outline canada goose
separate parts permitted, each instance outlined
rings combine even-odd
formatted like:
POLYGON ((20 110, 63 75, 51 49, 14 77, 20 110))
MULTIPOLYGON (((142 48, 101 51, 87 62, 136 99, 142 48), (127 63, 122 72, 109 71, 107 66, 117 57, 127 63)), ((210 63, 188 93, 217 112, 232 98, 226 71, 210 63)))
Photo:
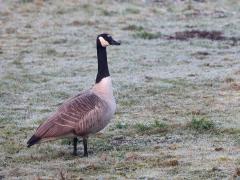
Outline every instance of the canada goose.
POLYGON ((109 45, 120 45, 120 42, 116 41, 108 34, 104 33, 97 36, 96 43, 97 49, 98 67, 98 71, 95 84, 91 89, 81 92, 77 95, 67 100, 58 108, 56 112, 38 127, 34 135, 28 140, 27 145, 29 147, 37 143, 58 139, 64 137, 73 137, 73 154, 77 156, 77 137, 83 137, 84 156, 88 156, 87 143, 87 139, 90 134, 93 134, 103 129, 109 122, 115 112, 116 106, 115 100, 113 94, 112 85, 108 67, 106 47, 109 45))

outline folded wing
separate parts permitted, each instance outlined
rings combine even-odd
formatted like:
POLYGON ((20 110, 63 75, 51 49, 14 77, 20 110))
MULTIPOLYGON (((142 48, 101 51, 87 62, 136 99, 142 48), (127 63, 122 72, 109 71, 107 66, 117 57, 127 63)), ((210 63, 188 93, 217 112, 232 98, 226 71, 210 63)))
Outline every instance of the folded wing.
POLYGON ((96 95, 89 91, 80 94, 68 100, 61 105, 58 109, 56 113, 52 115, 49 119, 39 126, 36 132, 28 142, 28 146, 30 146, 40 141, 40 140, 44 140, 53 139, 65 136, 83 136, 90 133, 102 125, 100 120, 103 115, 107 110, 106 103, 96 95))

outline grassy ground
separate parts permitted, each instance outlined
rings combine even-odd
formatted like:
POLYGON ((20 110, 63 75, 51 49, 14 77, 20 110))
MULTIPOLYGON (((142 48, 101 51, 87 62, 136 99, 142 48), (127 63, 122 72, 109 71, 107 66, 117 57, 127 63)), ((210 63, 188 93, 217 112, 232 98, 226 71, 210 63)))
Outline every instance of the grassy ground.
POLYGON ((0 158, 0 179, 128 179, 233 179, 240 175, 240 65, 239 61, 240 31, 240 4, 239 0, 197 1, 182 1, 178 0, 160 1, 108 1, 96 0, 92 2, 72 0, 64 1, 16 0, 14 1, 0 1, 0 158), (106 129, 90 138, 89 145, 91 152, 89 158, 82 158, 82 146, 79 147, 79 157, 71 157, 72 147, 67 139, 47 143, 26 149, 26 141, 34 132, 35 128, 55 110, 59 104, 69 97, 93 85, 96 74, 96 61, 95 38, 100 32, 109 32, 117 39, 122 39, 122 46, 108 48, 109 64, 118 108, 114 119, 106 129))

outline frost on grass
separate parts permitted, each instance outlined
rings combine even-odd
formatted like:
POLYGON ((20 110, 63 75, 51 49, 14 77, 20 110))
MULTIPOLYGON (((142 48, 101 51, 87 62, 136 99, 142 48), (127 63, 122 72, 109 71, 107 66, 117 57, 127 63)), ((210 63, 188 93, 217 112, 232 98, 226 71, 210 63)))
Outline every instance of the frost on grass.
POLYGON ((238 1, 151 1, 59 1, 24 0, 20 1, 4 1, 0 7, 1 28, 0 51, 0 178, 13 179, 128 179, 160 179, 229 179, 239 177, 240 158, 239 153, 240 135, 239 106, 239 52, 239 14, 237 9, 240 5, 238 1), (108 47, 109 68, 113 79, 114 92, 117 102, 117 113, 108 127, 101 132, 89 138, 90 158, 82 158, 83 146, 80 138, 78 148, 79 157, 73 157, 71 139, 65 139, 34 146, 30 149, 26 148, 26 142, 37 126, 45 120, 64 100, 93 85, 97 71, 95 42, 97 33, 108 32, 124 43, 118 47, 108 47))

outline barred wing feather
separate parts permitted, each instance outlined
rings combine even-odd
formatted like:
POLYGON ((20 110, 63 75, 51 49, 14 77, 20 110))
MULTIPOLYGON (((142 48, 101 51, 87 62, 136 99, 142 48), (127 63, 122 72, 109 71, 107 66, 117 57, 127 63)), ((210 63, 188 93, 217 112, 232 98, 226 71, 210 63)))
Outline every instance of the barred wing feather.
POLYGON ((97 129, 101 129, 103 125, 100 120, 103 115, 107 109, 106 103, 101 99, 93 93, 89 92, 90 93, 84 93, 76 96, 68 100, 60 106, 56 113, 52 116, 45 122, 41 125, 40 125, 35 134, 35 136, 39 137, 42 139, 49 139, 47 138, 66 136, 70 134, 82 136, 96 130, 97 129))

